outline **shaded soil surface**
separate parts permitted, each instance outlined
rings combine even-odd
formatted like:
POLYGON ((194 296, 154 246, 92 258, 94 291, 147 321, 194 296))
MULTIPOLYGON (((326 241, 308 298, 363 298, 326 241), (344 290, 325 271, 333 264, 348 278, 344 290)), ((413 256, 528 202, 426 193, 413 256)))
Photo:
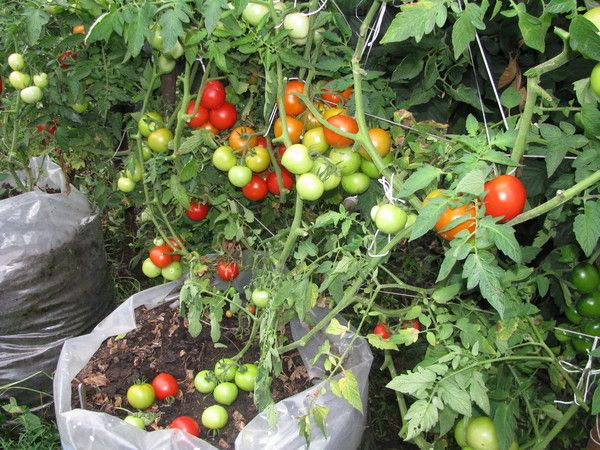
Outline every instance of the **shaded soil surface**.
MULTIPOLYGON (((6 183, 1 185, 0 186, 0 200, 2 200, 16 196, 23 193, 16 188, 6 183)), ((49 194, 59 193, 61 190, 45 187, 47 188, 39 188, 49 194)))
MULTIPOLYGON (((73 381, 73 408, 81 407, 77 388, 80 382, 85 386, 87 409, 104 412, 123 418, 128 414, 117 407, 132 409, 126 399, 126 391, 136 380, 143 378, 150 382, 159 372, 167 372, 173 375, 179 383, 180 391, 173 402, 158 401, 145 412, 157 413, 157 419, 145 429, 149 430, 166 428, 176 416, 187 415, 198 420, 205 408, 216 403, 211 394, 205 395, 196 391, 193 384, 193 378, 198 371, 213 368, 217 360, 235 355, 244 345, 247 340, 247 335, 239 335, 237 318, 224 319, 221 325, 222 333, 221 341, 228 348, 215 348, 210 338, 210 326, 205 326, 200 336, 192 339, 177 308, 171 308, 166 304, 150 310, 143 307, 136 309, 137 328, 123 336, 112 337, 105 341, 87 364, 73 381)), ((234 448, 234 442, 241 429, 258 414, 251 394, 240 390, 239 396, 231 406, 225 406, 229 415, 229 422, 215 438, 208 434, 201 425, 201 438, 222 449, 234 448)), ((295 351, 283 357, 283 373, 272 382, 272 396, 276 402, 307 389, 311 384, 299 353, 295 351)), ((244 356, 241 363, 255 362, 260 354, 255 344, 244 356)))

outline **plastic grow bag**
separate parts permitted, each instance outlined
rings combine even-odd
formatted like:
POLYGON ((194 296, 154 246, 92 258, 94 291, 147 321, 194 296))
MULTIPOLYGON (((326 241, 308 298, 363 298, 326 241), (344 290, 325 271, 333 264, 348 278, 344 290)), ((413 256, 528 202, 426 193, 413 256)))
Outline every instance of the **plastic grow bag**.
MULTIPOLYGON (((171 294, 179 288, 181 282, 171 282, 139 293, 129 298, 89 334, 68 340, 63 347, 54 380, 55 411, 63 449, 67 450, 100 449, 124 450, 215 449, 211 444, 175 429, 150 432, 136 428, 109 414, 71 407, 71 382, 107 338, 132 330, 136 327, 134 309, 140 306, 155 307, 174 297, 171 294)), ((246 450, 284 449, 289 450, 306 448, 305 440, 298 433, 298 418, 306 414, 310 396, 326 382, 322 382, 276 404, 279 420, 275 428, 269 428, 265 414, 260 414, 250 421, 237 437, 234 448, 246 450)), ((309 448, 313 449, 352 450, 358 448, 362 438, 365 416, 351 406, 344 400, 337 397, 328 389, 326 394, 320 396, 317 403, 328 407, 330 412, 326 423, 328 439, 316 432, 309 448)), ((372 361, 372 355, 368 342, 359 337, 354 342, 345 367, 351 370, 357 379, 363 404, 366 408, 368 391, 368 376, 372 361)), ((320 376, 324 373, 321 368, 310 364, 319 346, 326 338, 324 334, 318 332, 307 345, 299 350, 310 377, 320 376)), ((343 337, 327 336, 334 348, 344 352, 353 336, 348 335, 343 337)), ((308 328, 297 320, 291 323, 293 339, 298 339, 305 335, 308 328)), ((325 316, 327 310, 315 309, 311 313, 317 320, 325 316)))
MULTIPOLYGON (((50 189, 58 193, 48 193, 39 189, 8 198, 0 201, 0 386, 20 381, 37 372, 53 373, 62 345, 66 339, 89 331, 112 309, 114 301, 112 283, 108 269, 99 220, 86 198, 72 186, 68 186, 61 169, 47 158, 42 157, 31 160, 30 168, 37 181, 36 186, 50 189)), ((40 375, 18 385, 50 394, 53 384, 49 377, 40 375)), ((6 395, 17 397, 19 402, 33 406, 40 405, 40 394, 27 390, 9 390, 6 395)))

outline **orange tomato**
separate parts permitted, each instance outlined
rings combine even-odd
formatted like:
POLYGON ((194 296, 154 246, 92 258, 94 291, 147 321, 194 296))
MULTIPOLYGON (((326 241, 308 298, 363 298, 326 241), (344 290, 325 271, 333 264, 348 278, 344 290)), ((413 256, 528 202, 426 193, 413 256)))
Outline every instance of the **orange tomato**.
MULTIPOLYGON (((307 109, 300 118, 304 125, 305 130, 309 130, 318 127, 322 126, 312 113, 307 109)), ((317 102, 312 103, 315 107, 322 115, 326 108, 326 107, 323 103, 317 102)))
POLYGON ((334 107, 333 108, 329 108, 324 111, 323 116, 326 120, 334 116, 347 113, 346 112, 346 110, 342 108, 334 107))
POLYGON ((462 205, 456 208, 448 208, 440 217, 436 223, 435 227, 441 237, 449 241, 453 240, 458 233, 463 230, 467 230, 472 234, 475 230, 475 222, 474 218, 476 214, 473 203, 467 203, 469 204, 462 205), (456 226, 446 231, 442 231, 450 222, 470 214, 472 218, 468 219, 456 226))
POLYGON ((340 92, 325 88, 323 90, 321 95, 324 101, 330 105, 334 105, 345 104, 349 99, 353 92, 353 87, 349 87, 344 90, 340 92))
POLYGON ((207 122, 198 128, 199 129, 204 129, 210 132, 215 135, 219 134, 219 130, 209 121, 207 121, 207 122))
MULTIPOLYGON (((368 130, 369 137, 372 143, 380 157, 384 157, 390 152, 392 143, 390 135, 387 131, 380 128, 373 128, 368 130)), ((359 148, 359 152, 366 160, 371 160, 371 158, 363 147, 359 148)))
MULTIPOLYGON (((303 132, 303 125, 301 121, 291 116, 286 115, 286 121, 287 131, 292 144, 298 143, 303 132)), ((274 133, 276 137, 282 136, 282 121, 280 117, 274 122, 274 133)))
POLYGON ((73 28, 72 29, 72 33, 75 34, 85 34, 85 26, 82 24, 71 27, 73 28))
POLYGON ((257 132, 252 128, 248 127, 236 127, 231 133, 228 140, 228 143, 231 148, 239 152, 245 150, 249 150, 257 146, 258 140, 258 136, 253 136, 257 132))
MULTIPOLYGON (((344 114, 340 114, 332 117, 327 120, 327 122, 343 131, 350 133, 358 133, 358 125, 355 119, 344 114)), ((325 139, 330 146, 335 147, 344 147, 351 146, 355 140, 343 136, 327 128, 324 128, 325 139)))
POLYGON ((285 87, 284 100, 284 108, 286 115, 296 116, 303 112, 306 108, 306 106, 297 96, 293 95, 294 92, 303 93, 305 84, 299 80, 292 80, 287 83, 285 87))

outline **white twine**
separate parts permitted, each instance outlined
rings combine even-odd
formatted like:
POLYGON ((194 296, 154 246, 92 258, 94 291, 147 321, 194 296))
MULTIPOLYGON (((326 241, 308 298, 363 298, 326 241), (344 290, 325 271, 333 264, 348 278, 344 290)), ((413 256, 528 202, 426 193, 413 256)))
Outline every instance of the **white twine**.
POLYGON ((316 10, 307 12, 308 13, 302 13, 303 15, 308 17, 309 16, 316 14, 326 7, 328 0, 319 0, 320 5, 319 6, 316 10))
POLYGON ((264 135, 265 136, 267 136, 269 133, 271 129, 275 119, 275 117, 277 114, 278 107, 277 106, 277 102, 273 107, 271 113, 270 112, 269 124, 264 135))
MULTIPOLYGON (((375 253, 373 253, 377 251, 375 247, 376 247, 376 241, 377 237, 379 234, 379 230, 377 230, 371 241, 371 242, 367 250, 368 255, 371 257, 384 257, 388 255, 389 251, 386 252, 382 254, 375 253)), ((388 237, 388 245, 391 240, 391 236, 389 234, 388 237)))
POLYGON ((203 71, 203 73, 206 72, 206 68, 204 62, 203 63, 203 58, 200 56, 199 56, 195 59, 201 64, 203 71))
POLYGON ((451 143, 454 141, 445 137, 436 135, 428 132, 422 131, 407 125, 382 117, 368 113, 365 113, 366 116, 377 119, 384 122, 400 127, 404 129, 413 131, 418 134, 427 136, 436 139, 451 143))
POLYGON ((401 203, 405 204, 405 201, 402 199, 394 197, 393 192, 393 185, 394 173, 392 173, 389 183, 385 177, 381 177, 378 181, 383 186, 384 194, 389 203, 393 204, 397 203, 401 203))
MULTIPOLYGON (((581 373, 581 376, 578 381, 577 386, 578 389, 583 391, 583 401, 587 402, 593 383, 597 375, 600 374, 600 369, 592 369, 592 360, 593 358, 588 351, 588 358, 584 367, 582 368, 576 365, 563 360, 558 362, 565 371, 572 374, 581 373)), ((570 334, 593 339, 592 352, 596 349, 600 341, 600 337, 594 336, 563 328, 557 327, 555 329, 561 331, 566 334, 570 334)), ((573 401, 554 400, 554 404, 569 405, 576 404, 581 407, 581 405, 578 398, 573 393, 573 401)))
POLYGON ((377 20, 374 27, 371 27, 368 35, 364 45, 361 52, 361 58, 368 47, 368 51, 364 61, 364 65, 366 65, 370 55, 373 45, 376 41, 380 33, 387 6, 386 2, 382 2, 377 20))

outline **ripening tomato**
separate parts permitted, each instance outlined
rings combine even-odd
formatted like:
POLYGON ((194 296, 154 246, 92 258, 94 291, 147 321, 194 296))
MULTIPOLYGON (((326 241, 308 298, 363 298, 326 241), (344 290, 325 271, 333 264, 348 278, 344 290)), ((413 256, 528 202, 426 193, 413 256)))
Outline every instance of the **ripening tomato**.
POLYGON ((269 167, 270 161, 270 157, 268 151, 265 147, 256 146, 247 152, 245 158, 245 162, 246 166, 250 168, 253 172, 258 173, 265 171, 269 167))
POLYGON ((237 112, 235 108, 232 104, 228 102, 224 102, 220 107, 210 110, 209 117, 210 122, 213 126, 219 130, 224 130, 232 127, 235 123, 237 119, 237 112))
POLYGON ((318 152, 323 154, 330 148, 325 138, 324 129, 323 127, 315 127, 305 132, 302 139, 302 144, 306 146, 309 150, 318 152))
POLYGON ((188 416, 178 416, 173 420, 169 426, 169 428, 175 428, 180 429, 194 436, 198 437, 200 434, 200 428, 198 424, 192 417, 188 416))
MULTIPOLYGON (((277 176, 275 172, 269 172, 266 179, 267 184, 269 191, 275 195, 280 195, 280 188, 278 183, 277 176)), ((293 188, 294 183, 294 179, 292 174, 286 169, 282 167, 281 170, 281 175, 282 183, 283 187, 289 191, 293 188)))
POLYGON ((486 210, 485 214, 489 216, 502 218, 499 222, 505 222, 510 220, 522 212, 524 208, 526 200, 526 191, 521 181, 517 178, 511 175, 501 175, 485 183, 484 188, 486 192, 484 200, 486 210))
MULTIPOLYGON (((307 109, 300 117, 306 130, 309 130, 317 127, 322 126, 315 116, 307 109)), ((327 108, 323 103, 319 102, 313 102, 314 107, 316 108, 318 112, 322 114, 327 108)))
POLYGON ((207 122, 198 129, 202 129, 206 130, 214 135, 215 135, 219 134, 219 130, 209 121, 207 122))
POLYGON ((64 69, 68 69, 70 66, 73 60, 77 59, 77 54, 73 53, 71 50, 67 50, 61 54, 58 59, 61 68, 64 69))
MULTIPOLYGON (((286 118, 286 125, 289 138, 293 145, 299 142, 303 131, 303 125, 301 121, 291 116, 287 115, 286 118)), ((274 133, 276 137, 280 137, 282 134, 282 120, 280 116, 274 123, 274 133)))
POLYGON ((373 335, 374 334, 380 335, 383 339, 387 339, 392 335, 384 322, 380 322, 380 323, 376 325, 373 331, 373 335))
POLYGON ((155 394, 151 384, 142 382, 138 382, 129 387, 126 394, 129 404, 133 407, 137 409, 143 410, 148 408, 154 403, 155 399, 155 394))
MULTIPOLYGON (((195 129, 199 128, 203 125, 208 122, 209 114, 208 110, 200 105, 196 113, 191 117, 187 123, 191 127, 195 129)), ((186 114, 192 115, 195 108, 195 100, 190 100, 186 109, 186 114)))
MULTIPOLYGON (((355 119, 344 114, 338 114, 328 119, 327 122, 337 128, 347 133, 358 133, 358 125, 355 119)), ((324 128, 325 137, 327 141, 327 143, 333 147, 342 147, 351 146, 355 140, 342 136, 335 132, 327 128, 324 128)))
POLYGON ((349 100, 353 92, 353 87, 351 86, 340 92, 325 88, 323 90, 321 96, 325 102, 331 105, 335 105, 344 104, 349 100))
POLYGON ((305 85, 303 81, 297 80, 291 80, 286 84, 284 94, 284 110, 286 115, 295 116, 299 115, 306 109, 306 105, 296 96, 292 93, 303 93, 305 85))
POLYGON ((230 135, 228 139, 228 145, 235 151, 240 151, 249 150, 257 146, 258 138, 255 134, 257 133, 253 128, 247 127, 241 126, 243 127, 237 127, 231 131, 230 135))
POLYGON ((239 274, 239 267, 237 263, 233 262, 225 262, 223 261, 218 263, 217 269, 217 273, 220 278, 225 281, 230 281, 236 278, 239 274))
POLYGON ((163 244, 158 246, 154 246, 150 251, 149 255, 150 259, 154 265, 160 268, 164 268, 173 262, 174 259, 172 254, 173 250, 168 244, 163 244))
POLYGON ((224 171, 229 171, 232 167, 236 165, 237 160, 233 153, 233 149, 227 146, 219 146, 214 152, 212 158, 213 165, 219 170, 224 171))
POLYGON ((346 109, 335 107, 331 107, 333 108, 328 108, 323 112, 323 116, 325 120, 329 120, 328 119, 337 115, 344 114, 347 112, 346 109))
POLYGON ((250 200, 255 201, 259 201, 263 199, 268 193, 268 189, 266 181, 257 175, 253 175, 249 183, 242 188, 242 192, 245 197, 250 200))
POLYGON ((435 227, 441 237, 447 240, 453 240, 458 233, 464 230, 468 230, 472 234, 475 230, 475 220, 473 219, 476 214, 473 203, 468 204, 462 205, 456 208, 450 208, 446 209, 439 218, 435 225, 435 227), (469 215, 473 218, 468 219, 448 230, 443 230, 446 226, 455 220, 462 218, 467 215, 469 215))
POLYGON ((152 381, 152 387, 153 387, 156 399, 163 400, 168 397, 175 397, 179 391, 179 387, 176 379, 171 374, 167 373, 159 373, 152 381))
POLYGON ((409 320, 403 321, 401 325, 402 329, 409 329, 413 328, 419 331, 421 330, 421 325, 418 319, 413 319, 409 320))
MULTIPOLYGON (((392 142, 389 132, 380 128, 373 128, 368 131, 370 140, 380 157, 383 158, 390 153, 391 146, 392 142)), ((370 161, 371 158, 366 150, 362 146, 359 150, 359 152, 365 159, 370 161)))
POLYGON ((209 80, 206 84, 203 92, 201 97, 200 104, 205 108, 210 110, 219 108, 225 104, 226 98, 226 93, 224 85, 218 80, 209 80))
POLYGON ((83 24, 79 24, 81 25, 76 25, 72 27, 72 33, 75 34, 86 34, 85 27, 83 24))
POLYGON ((190 207, 184 212, 191 220, 195 221, 199 221, 205 218, 208 213, 209 208, 207 204, 198 203, 194 201, 190 201, 190 207))

